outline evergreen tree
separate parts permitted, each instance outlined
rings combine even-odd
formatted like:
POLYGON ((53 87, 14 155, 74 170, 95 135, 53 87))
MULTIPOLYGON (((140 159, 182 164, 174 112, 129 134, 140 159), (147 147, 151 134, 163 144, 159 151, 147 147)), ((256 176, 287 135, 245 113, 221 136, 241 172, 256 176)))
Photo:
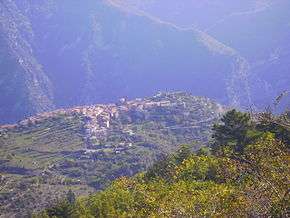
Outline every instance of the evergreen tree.
POLYGON ((175 160, 176 164, 180 164, 192 154, 191 147, 190 145, 184 145, 180 146, 180 147, 175 156, 175 160))
POLYGON ((216 152, 221 151, 225 147, 229 148, 233 151, 238 153, 242 153, 244 149, 246 144, 250 143, 255 137, 259 136, 259 132, 255 130, 253 125, 251 121, 251 118, 249 114, 240 112, 233 109, 225 114, 221 120, 222 123, 214 125, 213 130, 213 136, 214 141, 212 145, 213 151, 216 152))
POLYGON ((74 207, 75 206, 71 204, 67 201, 65 200, 54 206, 52 207, 47 209, 46 212, 46 214, 50 217, 68 218, 71 218, 76 217, 76 212, 74 207))
POLYGON ((67 199, 68 203, 73 204, 75 203, 76 199, 74 192, 70 189, 67 194, 66 197, 66 201, 67 199))
POLYGON ((282 114, 279 116, 275 116, 271 113, 263 113, 259 114, 257 129, 264 132, 270 132, 274 134, 277 139, 285 143, 288 147, 289 149, 290 141, 290 111, 285 112, 287 113, 282 114))

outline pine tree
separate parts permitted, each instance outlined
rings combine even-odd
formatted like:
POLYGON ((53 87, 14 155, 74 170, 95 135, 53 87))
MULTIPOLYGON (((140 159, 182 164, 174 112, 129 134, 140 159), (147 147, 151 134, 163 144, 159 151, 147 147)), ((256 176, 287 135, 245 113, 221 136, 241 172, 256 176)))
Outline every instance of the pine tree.
POLYGON ((70 189, 67 194, 66 197, 66 201, 67 199, 68 203, 73 204, 75 203, 76 199, 74 192, 70 189))
POLYGON ((250 143, 259 133, 255 130, 253 124, 252 125, 250 114, 246 113, 239 112, 234 109, 226 113, 221 120, 223 123, 214 125, 213 130, 213 136, 214 141, 212 147, 214 152, 218 152, 225 147, 229 148, 233 151, 238 153, 242 153, 246 144, 250 143))
POLYGON ((50 217, 56 217, 67 218, 71 218, 76 217, 76 212, 74 206, 67 201, 65 200, 55 206, 47 209, 46 212, 46 214, 50 217))

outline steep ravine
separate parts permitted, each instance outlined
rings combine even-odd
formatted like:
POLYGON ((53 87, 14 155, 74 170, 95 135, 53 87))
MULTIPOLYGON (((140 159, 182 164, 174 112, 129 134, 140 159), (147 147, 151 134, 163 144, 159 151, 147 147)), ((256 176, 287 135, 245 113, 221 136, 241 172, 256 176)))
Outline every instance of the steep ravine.
MULTIPOLYGON (((220 42, 234 49, 242 58, 238 58, 237 62, 241 63, 240 67, 236 67, 236 72, 248 72, 243 74, 236 73, 235 80, 247 79, 246 89, 241 89, 240 98, 243 99, 249 91, 251 102, 247 105, 258 109, 262 109, 273 103, 274 99, 284 91, 289 89, 290 76, 289 71, 290 67, 289 63, 283 54, 287 53, 289 45, 289 38, 290 34, 289 23, 290 14, 289 12, 290 2, 287 0, 279 0, 275 1, 267 0, 247 0, 236 2, 230 0, 218 1, 203 0, 205 1, 191 0, 178 1, 170 0, 153 0, 149 1, 133 0, 111 0, 115 3, 122 4, 122 8, 136 8, 160 19, 172 23, 176 26, 181 26, 187 29, 198 29, 204 32, 220 42)), ((232 86, 237 86, 236 90, 240 89, 239 83, 231 82, 232 86)))
MULTIPOLYGON (((116 7, 125 12, 132 13, 138 16, 145 17, 158 24, 168 26, 182 32, 189 32, 201 42, 209 50, 214 53, 232 56, 234 58, 235 62, 232 67, 232 71, 227 79, 227 93, 230 100, 230 105, 236 107, 248 107, 252 105, 250 90, 249 80, 249 75, 250 65, 246 58, 240 55, 239 52, 232 48, 219 41, 205 32, 201 31, 196 28, 190 27, 183 27, 171 22, 165 21, 148 13, 126 3, 118 0, 105 0, 112 6, 116 7)), ((263 9, 258 8, 254 12, 262 10, 263 9)), ((254 13, 253 11, 250 12, 254 13)))

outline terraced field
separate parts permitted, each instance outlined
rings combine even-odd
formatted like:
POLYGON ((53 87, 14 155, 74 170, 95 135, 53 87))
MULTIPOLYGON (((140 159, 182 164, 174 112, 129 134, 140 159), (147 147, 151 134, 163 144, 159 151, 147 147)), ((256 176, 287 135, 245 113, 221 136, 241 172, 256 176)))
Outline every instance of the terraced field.
POLYGON ((0 169, 1 175, 0 214, 8 214, 12 217, 16 214, 37 210, 58 200, 50 196, 62 197, 70 188, 78 195, 85 195, 94 190, 102 188, 112 180, 118 177, 132 175, 138 172, 145 170, 159 157, 175 150, 182 144, 191 144, 196 141, 192 149, 196 149, 202 145, 206 145, 212 124, 216 122, 223 110, 221 106, 205 98, 191 96, 185 93, 163 93, 150 98, 125 102, 121 104, 99 105, 74 109, 56 111, 25 120, 13 126, 0 127, 0 169), (23 207, 16 206, 20 201, 23 207))

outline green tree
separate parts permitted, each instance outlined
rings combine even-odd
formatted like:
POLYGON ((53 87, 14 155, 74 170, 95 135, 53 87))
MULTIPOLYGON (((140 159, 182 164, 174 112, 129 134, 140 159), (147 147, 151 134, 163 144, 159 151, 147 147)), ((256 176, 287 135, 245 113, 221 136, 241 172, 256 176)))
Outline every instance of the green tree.
POLYGON ((175 158, 174 156, 176 164, 178 165, 182 163, 185 159, 189 158, 192 153, 191 146, 189 145, 181 145, 177 152, 176 153, 175 158))
POLYGON ((73 204, 70 203, 66 200, 60 202, 56 205, 47 209, 46 208, 46 213, 49 217, 66 218, 72 218, 77 217, 77 213, 75 208, 73 204))
POLYGON ((66 197, 66 201, 67 199, 68 203, 73 204, 75 204, 76 198, 74 192, 70 189, 67 194, 66 197))
POLYGON ((160 161, 155 162, 151 168, 149 169, 145 175, 145 179, 150 180, 154 179, 161 178, 167 181, 172 181, 173 178, 175 174, 175 168, 185 160, 190 157, 193 153, 192 150, 192 146, 188 145, 181 145, 177 152, 171 155, 166 155, 168 156, 162 157, 160 161))
POLYGON ((171 181, 174 175, 175 171, 175 166, 176 166, 174 158, 171 157, 173 156, 164 156, 166 157, 162 157, 159 161, 155 162, 151 168, 145 173, 145 179, 146 181, 159 179, 161 178, 167 181, 171 181))
POLYGON ((246 144, 250 143, 252 141, 260 135, 260 132, 256 131, 252 122, 251 123, 251 118, 249 114, 240 112, 234 109, 228 112, 222 117, 221 122, 223 123, 214 125, 213 130, 213 134, 212 136, 214 140, 212 146, 214 152, 218 152, 222 150, 226 147, 232 151, 238 153, 243 153, 246 144))
POLYGON ((274 116, 271 112, 258 114, 258 119, 257 129, 264 132, 269 132, 273 133, 278 140, 280 140, 285 143, 288 147, 289 149, 290 141, 290 111, 287 111, 287 112, 278 116, 274 116))

